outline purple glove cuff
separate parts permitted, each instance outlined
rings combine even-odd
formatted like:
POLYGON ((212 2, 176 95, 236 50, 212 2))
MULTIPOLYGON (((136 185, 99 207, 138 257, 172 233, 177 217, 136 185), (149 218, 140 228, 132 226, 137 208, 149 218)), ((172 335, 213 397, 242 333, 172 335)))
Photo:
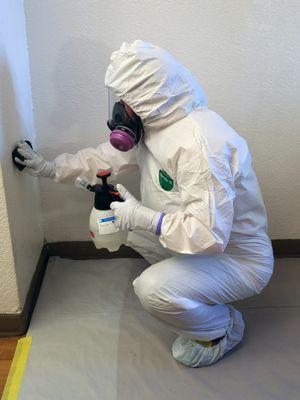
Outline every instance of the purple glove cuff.
POLYGON ((156 235, 158 235, 158 237, 161 233, 162 222, 164 217, 167 214, 163 213, 160 216, 157 226, 156 231, 156 235))

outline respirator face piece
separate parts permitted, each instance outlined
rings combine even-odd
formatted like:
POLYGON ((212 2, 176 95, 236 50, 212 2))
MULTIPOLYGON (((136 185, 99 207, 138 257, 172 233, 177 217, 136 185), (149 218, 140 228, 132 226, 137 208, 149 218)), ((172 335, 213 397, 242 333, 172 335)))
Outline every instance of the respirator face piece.
POLYGON ((128 151, 134 147, 138 143, 141 138, 143 134, 143 125, 141 119, 135 114, 129 115, 123 102, 115 96, 110 95, 109 102, 109 107, 110 115, 107 124, 111 131, 110 136, 110 141, 111 145, 120 151, 124 152, 128 151), (112 106, 112 96, 115 103, 112 106))

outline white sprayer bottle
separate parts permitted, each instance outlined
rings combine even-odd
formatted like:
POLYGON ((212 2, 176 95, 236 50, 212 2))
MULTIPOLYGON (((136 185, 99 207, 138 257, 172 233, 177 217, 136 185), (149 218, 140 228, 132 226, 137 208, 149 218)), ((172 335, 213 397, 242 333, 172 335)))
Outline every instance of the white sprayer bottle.
POLYGON ((96 176, 102 180, 102 184, 91 185, 80 178, 77 178, 76 182, 76 186, 80 185, 90 191, 95 192, 94 205, 90 215, 89 226, 89 234, 97 249, 105 248, 112 252, 119 249, 120 245, 125 244, 128 233, 128 231, 122 231, 117 228, 115 222, 116 218, 113 210, 110 209, 111 202, 116 201, 123 201, 120 197, 118 192, 115 190, 114 186, 107 183, 107 178, 111 175, 111 171, 99 171, 96 176))

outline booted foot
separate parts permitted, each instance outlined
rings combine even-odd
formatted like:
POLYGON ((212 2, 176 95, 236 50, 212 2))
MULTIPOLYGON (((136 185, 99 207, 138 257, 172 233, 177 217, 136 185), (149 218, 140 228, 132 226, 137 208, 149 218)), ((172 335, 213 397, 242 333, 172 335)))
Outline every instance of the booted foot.
POLYGON ((205 344, 210 343, 210 346, 204 346, 202 341, 191 340, 181 336, 178 337, 173 344, 172 351, 173 357, 179 362, 189 367, 194 367, 207 366, 215 363, 221 359, 224 355, 226 353, 235 347, 242 339, 245 325, 242 316, 242 314, 231 306, 229 306, 230 312, 230 324, 226 334, 223 338, 216 339, 217 343, 213 345, 213 341, 204 342, 205 344))

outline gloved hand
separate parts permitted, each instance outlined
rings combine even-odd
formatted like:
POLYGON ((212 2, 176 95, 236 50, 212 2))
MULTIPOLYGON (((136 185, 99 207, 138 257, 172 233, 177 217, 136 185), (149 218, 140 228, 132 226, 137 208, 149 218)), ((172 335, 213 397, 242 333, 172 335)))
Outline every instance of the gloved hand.
POLYGON ((143 206, 139 201, 135 199, 123 185, 117 183, 116 187, 120 195, 124 202, 112 202, 110 206, 115 213, 117 226, 122 230, 126 229, 131 230, 141 229, 150 231, 160 236, 161 231, 161 227, 163 218, 165 214, 158 212, 143 206))
POLYGON ((29 174, 36 177, 40 176, 41 177, 46 177, 55 178, 55 171, 56 167, 54 162, 45 161, 42 155, 35 151, 24 141, 17 144, 17 152, 25 158, 23 161, 16 157, 15 156, 15 161, 27 167, 23 170, 29 174))

